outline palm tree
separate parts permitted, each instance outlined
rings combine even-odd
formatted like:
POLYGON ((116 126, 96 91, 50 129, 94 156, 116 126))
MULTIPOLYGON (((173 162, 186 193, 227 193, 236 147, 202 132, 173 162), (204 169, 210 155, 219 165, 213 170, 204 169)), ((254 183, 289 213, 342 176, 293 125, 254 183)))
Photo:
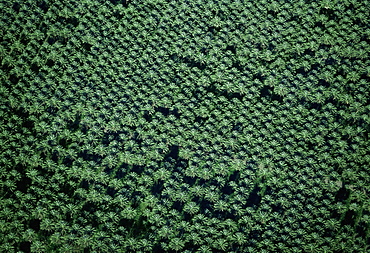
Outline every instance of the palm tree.
POLYGON ((53 221, 49 219, 42 219, 40 226, 41 229, 47 231, 52 231, 54 229, 53 226, 53 221))
POLYGON ((197 176, 198 176, 198 171, 197 167, 190 165, 185 169, 185 175, 193 178, 197 176))
POLYGON ((203 240, 199 234, 197 230, 195 231, 197 232, 191 232, 189 236, 189 238, 194 244, 195 245, 199 245, 203 244, 204 241, 203 240))
POLYGON ((223 200, 218 200, 214 203, 214 207, 216 210, 223 211, 229 210, 229 206, 227 202, 223 200))
POLYGON ((169 248, 175 250, 176 252, 180 250, 185 246, 185 242, 184 238, 176 238, 178 237, 171 239, 169 243, 169 248))
POLYGON ((170 177, 170 173, 167 169, 163 168, 160 168, 159 170, 155 172, 155 178, 156 180, 161 179, 159 180, 165 181, 170 177))
POLYGON ((207 168, 203 168, 199 173, 199 176, 204 179, 207 180, 211 178, 212 176, 212 172, 211 170, 207 168))
POLYGON ((34 252, 38 253, 45 252, 46 248, 46 246, 43 242, 39 241, 34 241, 31 245, 31 251, 34 252))
POLYGON ((25 241, 32 242, 35 238, 36 240, 36 235, 35 230, 31 229, 27 229, 23 234, 23 238, 25 241))
POLYGON ((207 253, 212 252, 211 248, 210 247, 206 245, 202 245, 202 247, 201 245, 197 251, 198 252, 203 253, 207 253))
POLYGON ((166 225, 167 226, 163 226, 160 230, 159 228, 158 234, 160 237, 161 238, 169 238, 173 233, 173 229, 166 225))
POLYGON ((199 212, 199 207, 195 202, 191 201, 192 202, 187 202, 189 203, 185 204, 184 209, 184 211, 192 215, 194 215, 199 212))
POLYGON ((215 243, 215 248, 220 249, 224 252, 226 252, 229 247, 228 242, 227 240, 223 238, 220 238, 216 240, 215 243))
POLYGON ((214 189, 207 188, 205 191, 206 191, 204 197, 205 195, 205 198, 211 202, 215 203, 219 198, 218 194, 214 191, 214 189))

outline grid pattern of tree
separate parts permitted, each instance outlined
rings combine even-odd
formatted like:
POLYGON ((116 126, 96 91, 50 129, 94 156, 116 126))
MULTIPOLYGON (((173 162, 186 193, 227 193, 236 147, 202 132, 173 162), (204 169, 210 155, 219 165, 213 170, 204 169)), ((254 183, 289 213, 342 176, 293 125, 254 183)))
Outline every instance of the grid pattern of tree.
POLYGON ((370 3, 366 0, 330 0, 310 1, 256 0, 217 1, 123 0, 36 0, 10 1, 0 0, 0 184, 0 252, 368 252, 370 243, 370 57, 370 3))

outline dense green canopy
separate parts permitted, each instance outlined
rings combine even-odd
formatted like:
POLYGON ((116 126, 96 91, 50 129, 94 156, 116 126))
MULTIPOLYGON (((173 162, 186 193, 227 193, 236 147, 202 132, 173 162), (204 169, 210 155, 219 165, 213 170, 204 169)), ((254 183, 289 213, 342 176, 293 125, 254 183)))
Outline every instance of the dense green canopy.
POLYGON ((370 94, 370 3, 366 0, 285 1, 281 0, 191 1, 145 0, 130 1, 108 0, 38 0, 10 1, 0 0, 1 19, 0 28, 0 252, 298 252, 366 252, 370 250, 370 94))

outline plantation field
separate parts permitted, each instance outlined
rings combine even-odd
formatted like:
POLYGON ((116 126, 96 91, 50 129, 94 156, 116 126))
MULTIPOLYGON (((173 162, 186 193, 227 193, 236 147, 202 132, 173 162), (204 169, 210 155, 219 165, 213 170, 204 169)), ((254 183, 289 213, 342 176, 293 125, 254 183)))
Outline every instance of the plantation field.
POLYGON ((370 241, 370 15, 370 3, 366 0, 285 1, 281 0, 234 1, 106 0, 36 0, 10 1, 0 0, 0 206, 0 252, 318 252, 368 252, 370 241))

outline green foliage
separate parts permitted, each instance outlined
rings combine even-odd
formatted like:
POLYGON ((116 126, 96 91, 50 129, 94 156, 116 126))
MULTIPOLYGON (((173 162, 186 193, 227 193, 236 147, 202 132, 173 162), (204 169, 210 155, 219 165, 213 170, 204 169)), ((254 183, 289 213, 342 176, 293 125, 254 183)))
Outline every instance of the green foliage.
POLYGON ((3 12, 1 27, 0 59, 0 252, 237 252, 367 252, 370 232, 369 217, 370 120, 369 95, 369 4, 365 1, 296 1, 282 3, 274 0, 205 2, 199 1, 181 2, 164 0, 148 1, 27 1, 21 2, 1 1, 0 8, 3 12))

